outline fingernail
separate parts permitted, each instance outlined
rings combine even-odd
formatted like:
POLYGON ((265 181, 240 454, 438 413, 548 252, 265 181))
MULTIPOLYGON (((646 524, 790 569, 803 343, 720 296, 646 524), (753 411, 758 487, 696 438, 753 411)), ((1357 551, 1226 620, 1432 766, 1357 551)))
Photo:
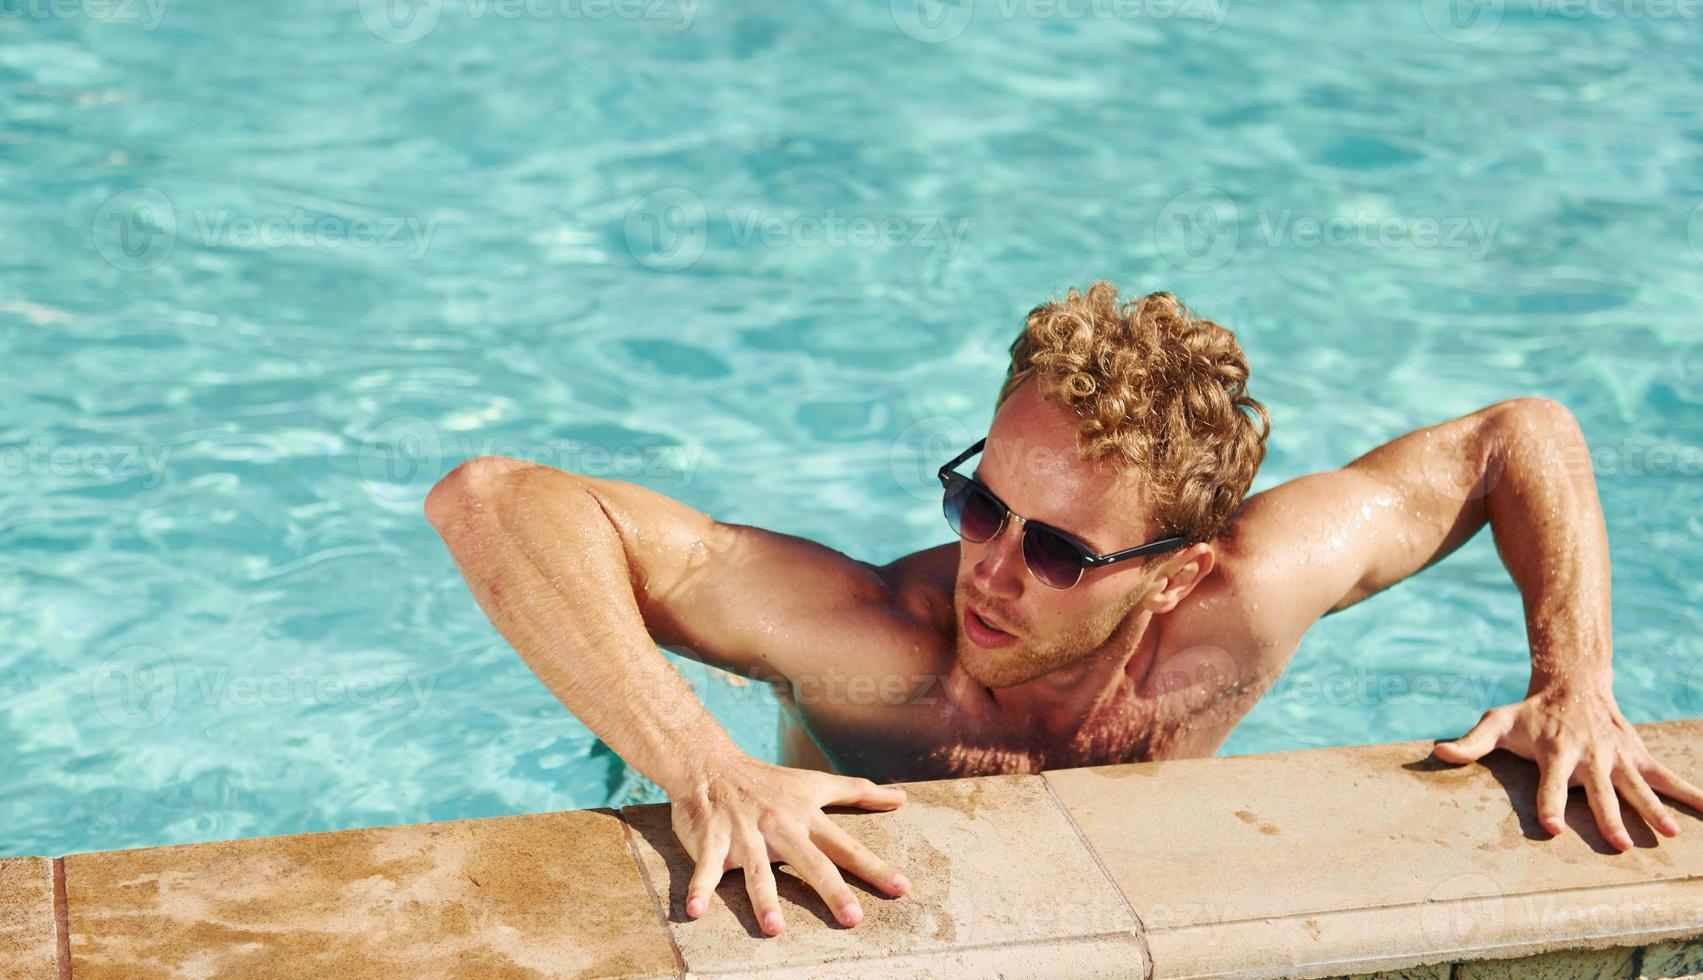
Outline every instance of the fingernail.
POLYGON ((686 911, 689 916, 696 917, 702 914, 703 908, 703 902, 699 899, 692 899, 687 902, 686 907, 686 911))
POLYGON ((843 909, 841 917, 843 922, 848 925, 855 925, 861 921, 862 915, 862 911, 859 905, 855 903, 847 904, 843 909))
POLYGON ((782 917, 778 911, 771 911, 764 916, 763 921, 763 927, 765 931, 771 935, 778 934, 782 928, 782 917))
POLYGON ((902 891, 908 891, 910 884, 909 880, 902 874, 896 874, 893 879, 894 889, 902 891))

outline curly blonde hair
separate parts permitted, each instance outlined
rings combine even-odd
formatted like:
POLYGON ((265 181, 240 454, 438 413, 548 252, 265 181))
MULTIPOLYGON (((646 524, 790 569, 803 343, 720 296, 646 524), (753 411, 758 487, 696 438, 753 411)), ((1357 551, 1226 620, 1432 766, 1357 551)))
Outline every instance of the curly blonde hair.
POLYGON ((1034 308, 1010 349, 1012 360, 995 408, 1029 379, 1039 380, 1043 396, 1079 417, 1078 446, 1085 460, 1111 459, 1119 471, 1141 481, 1161 533, 1203 542, 1218 536, 1242 501, 1264 459, 1270 420, 1265 407, 1246 393, 1249 365, 1231 330, 1196 316, 1174 295, 1161 291, 1122 303, 1115 285, 1099 280, 1084 295, 1071 288, 1066 298, 1034 308))

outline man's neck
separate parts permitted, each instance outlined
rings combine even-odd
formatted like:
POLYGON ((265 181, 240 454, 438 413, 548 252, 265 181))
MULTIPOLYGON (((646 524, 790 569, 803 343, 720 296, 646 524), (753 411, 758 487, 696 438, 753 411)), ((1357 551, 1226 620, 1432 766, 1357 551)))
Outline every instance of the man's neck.
POLYGON ((1102 710, 1130 694, 1150 667, 1158 650, 1159 632, 1149 610, 1132 613, 1095 652, 1078 662, 1053 671, 1025 683, 989 691, 993 699, 1007 718, 1024 723, 1049 745, 1065 745, 1088 727, 1102 710))

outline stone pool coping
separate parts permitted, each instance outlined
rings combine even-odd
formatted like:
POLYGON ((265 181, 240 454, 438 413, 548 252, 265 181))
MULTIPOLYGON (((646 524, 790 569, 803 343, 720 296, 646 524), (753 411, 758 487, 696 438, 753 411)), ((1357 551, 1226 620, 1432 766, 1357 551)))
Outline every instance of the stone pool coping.
MULTIPOLYGON (((1582 792, 1574 790, 1565 817, 1573 832, 1552 839, 1535 823, 1535 767, 1503 752, 1463 768, 1429 761, 1430 741, 908 784, 909 802, 894 813, 835 812, 833 818, 907 873, 913 889, 896 901, 862 889, 863 924, 840 929, 787 868, 777 875, 788 927, 780 937, 761 938, 737 872, 727 875, 708 914, 693 922, 682 913, 689 868, 661 805, 562 812, 0 861, 0 978, 341 977, 838 976, 1326 976, 1383 972, 1406 977, 1677 976, 1703 973, 1703 822, 1688 810, 1678 839, 1659 838, 1627 810, 1634 849, 1618 855, 1600 839, 1582 792)), ((1637 726, 1655 754, 1688 779, 1703 783, 1703 719, 1637 726)))

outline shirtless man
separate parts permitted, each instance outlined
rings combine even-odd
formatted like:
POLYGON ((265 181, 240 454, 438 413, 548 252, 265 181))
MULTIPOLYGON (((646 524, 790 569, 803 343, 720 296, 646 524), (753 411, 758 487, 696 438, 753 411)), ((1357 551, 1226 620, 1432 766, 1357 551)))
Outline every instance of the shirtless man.
POLYGON ((764 934, 783 928, 771 862, 789 862, 847 927, 862 919, 841 867, 895 897, 909 886, 900 873, 826 818, 825 805, 894 809, 906 798, 899 781, 1210 755, 1277 676, 1313 622, 1383 590, 1446 556, 1486 525, 1523 598, 1533 665, 1527 698, 1490 711, 1463 738, 1435 746, 1439 760, 1464 764, 1502 747, 1538 763, 1540 823, 1560 835, 1568 786, 1583 785, 1603 837, 1619 851, 1630 847, 1619 799, 1669 837, 1680 827, 1658 793, 1703 810, 1703 794, 1652 758, 1611 695, 1610 557, 1584 436, 1563 406, 1537 397, 1511 400, 1399 437, 1337 470, 1307 475, 1244 499, 1263 457, 1269 416, 1247 393, 1248 364, 1232 333, 1160 292, 1124 304, 1108 282, 1034 309, 1018 337, 979 465, 942 468, 947 517, 960 538, 877 567, 804 539, 716 520, 646 488, 492 456, 467 461, 435 486, 424 506, 485 613, 551 691, 622 758, 669 793, 674 831, 696 863, 685 911, 699 917, 724 872, 740 866, 764 934), (783 767, 742 754, 656 647, 777 685, 791 725, 783 767))

